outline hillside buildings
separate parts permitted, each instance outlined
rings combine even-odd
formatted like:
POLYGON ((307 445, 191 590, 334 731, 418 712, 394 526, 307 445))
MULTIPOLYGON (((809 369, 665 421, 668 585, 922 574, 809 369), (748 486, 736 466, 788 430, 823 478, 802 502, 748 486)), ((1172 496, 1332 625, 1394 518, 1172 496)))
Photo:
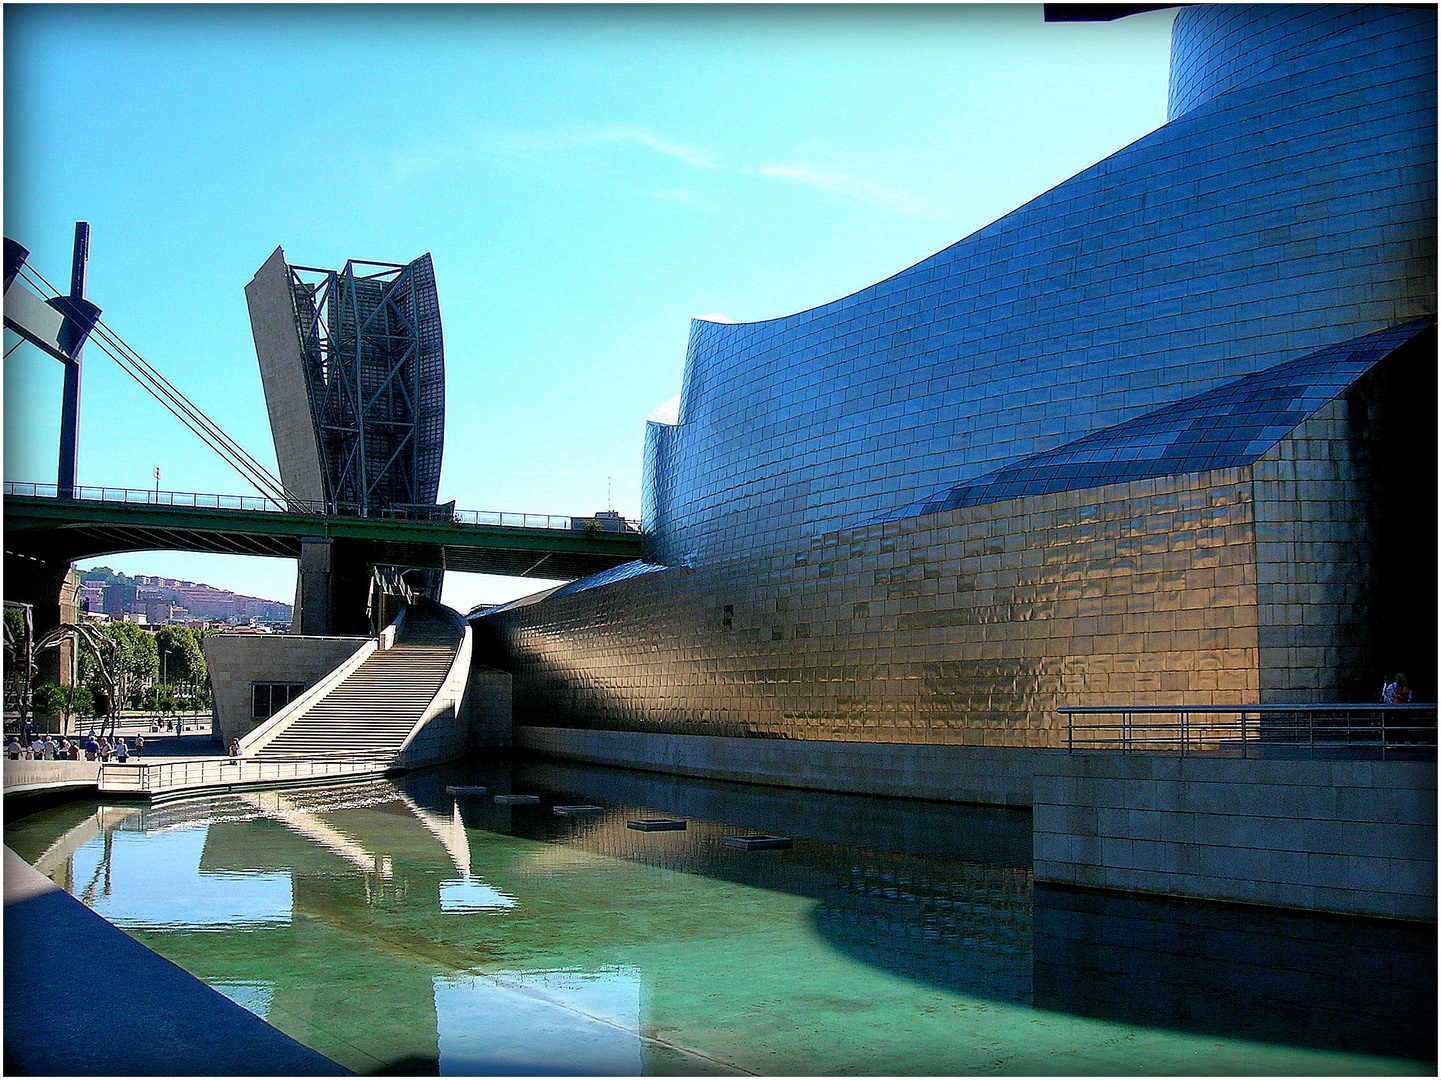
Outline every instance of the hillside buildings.
POLYGON ((112 619, 157 625, 214 625, 229 628, 253 626, 279 630, 288 629, 292 608, 289 604, 239 594, 207 584, 149 575, 114 575, 101 569, 82 572, 76 595, 80 610, 92 616, 103 615, 112 619))

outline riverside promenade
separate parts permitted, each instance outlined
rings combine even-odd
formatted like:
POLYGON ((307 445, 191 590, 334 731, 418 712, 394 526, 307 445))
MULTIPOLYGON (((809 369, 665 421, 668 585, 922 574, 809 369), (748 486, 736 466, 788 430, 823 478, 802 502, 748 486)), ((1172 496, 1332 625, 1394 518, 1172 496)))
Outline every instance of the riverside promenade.
MULTIPOLYGON (((6 797, 69 793, 76 797, 81 797, 86 789, 97 790, 101 766, 101 762, 57 760, 53 761, 10 760, 7 756, 3 761, 3 790, 6 797)), ((222 757, 225 749, 211 738, 208 725, 185 734, 150 734, 147 727, 141 726, 136 733, 144 735, 146 742, 143 756, 134 755, 134 737, 123 723, 120 733, 131 747, 130 763, 150 765, 222 757)))

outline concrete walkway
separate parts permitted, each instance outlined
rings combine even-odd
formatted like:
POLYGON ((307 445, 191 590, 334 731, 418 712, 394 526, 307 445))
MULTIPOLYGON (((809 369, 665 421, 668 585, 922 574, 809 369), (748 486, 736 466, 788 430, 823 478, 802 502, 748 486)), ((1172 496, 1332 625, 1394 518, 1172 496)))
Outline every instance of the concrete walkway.
MULTIPOLYGON (((85 790, 96 791, 100 762, 57 760, 51 761, 11 760, 7 757, 2 760, 4 795, 24 796, 70 791, 83 798, 85 790)), ((135 756, 133 739, 126 738, 133 751, 128 762, 138 765, 223 756, 224 748, 213 740, 207 732, 194 734, 146 736, 146 744, 143 756, 135 756)))
POLYGON ((7 848, 4 852, 4 1070, 6 1075, 81 1076, 297 1076, 352 1075, 338 1064, 297 1042, 137 942, 54 885, 7 848))

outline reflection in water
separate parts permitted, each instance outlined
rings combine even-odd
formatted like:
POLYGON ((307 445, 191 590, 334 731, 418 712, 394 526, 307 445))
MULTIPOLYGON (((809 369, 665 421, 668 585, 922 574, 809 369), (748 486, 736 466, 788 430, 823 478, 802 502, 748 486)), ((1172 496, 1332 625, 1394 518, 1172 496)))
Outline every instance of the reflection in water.
POLYGON ((641 1013, 641 974, 636 968, 619 968, 607 971, 546 971, 509 973, 495 976, 465 975, 439 976, 434 980, 442 1075, 638 1075, 642 1072, 641 1013))
POLYGON ((213 980, 209 985, 232 1001, 263 1019, 267 1019, 274 993, 274 986, 268 983, 252 981, 239 981, 213 980))
POLYGON ((440 900, 440 911, 452 913, 505 910, 514 907, 518 901, 475 878, 441 881, 439 886, 440 900))
POLYGON ((1294 912, 1132 895, 1043 888, 1038 890, 1035 920, 1037 1005, 1125 1022, 1356 1052, 1387 1052, 1421 1061, 1436 1052, 1436 928, 1407 923, 1306 915, 1294 912))
POLYGON ((937 1074, 1425 1073, 1434 1029, 1434 933, 1354 921, 1033 889, 1029 869, 1030 815, 1017 811, 784 791, 563 764, 492 762, 330 788, 226 795, 156 807, 61 807, 6 826, 9 844, 102 914, 289 1034, 361 1073, 424 1074, 937 1074), (752 830, 796 837, 793 849, 744 853, 723 845, 722 837, 752 830), (539 806, 499 806, 488 796, 446 794, 458 782, 541 795, 539 806), (686 831, 643 833, 625 828, 630 817, 685 817, 686 831), (605 806, 602 816, 565 819, 548 808, 572 802, 605 806))
POLYGON ((201 862, 207 832, 203 826, 176 830, 159 846, 143 833, 111 829, 74 852, 67 875, 80 886, 76 895, 105 918, 123 928, 221 931, 235 929, 246 930, 289 923, 292 909, 291 882, 288 875, 207 873, 201 862))

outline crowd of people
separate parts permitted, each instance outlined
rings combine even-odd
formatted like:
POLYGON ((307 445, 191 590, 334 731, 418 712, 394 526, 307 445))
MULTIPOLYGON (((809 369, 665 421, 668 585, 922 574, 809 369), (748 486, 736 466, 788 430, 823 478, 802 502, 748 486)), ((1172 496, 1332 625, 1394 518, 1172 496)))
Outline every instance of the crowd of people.
MULTIPOLYGON (((92 731, 83 742, 62 737, 57 741, 54 735, 37 733, 26 744, 17 736, 12 736, 6 747, 6 754, 12 760, 77 760, 125 763, 131 755, 131 750, 122 736, 111 739, 105 736, 96 736, 92 731)), ((138 757, 143 755, 145 740, 141 734, 135 738, 134 754, 138 757)))

